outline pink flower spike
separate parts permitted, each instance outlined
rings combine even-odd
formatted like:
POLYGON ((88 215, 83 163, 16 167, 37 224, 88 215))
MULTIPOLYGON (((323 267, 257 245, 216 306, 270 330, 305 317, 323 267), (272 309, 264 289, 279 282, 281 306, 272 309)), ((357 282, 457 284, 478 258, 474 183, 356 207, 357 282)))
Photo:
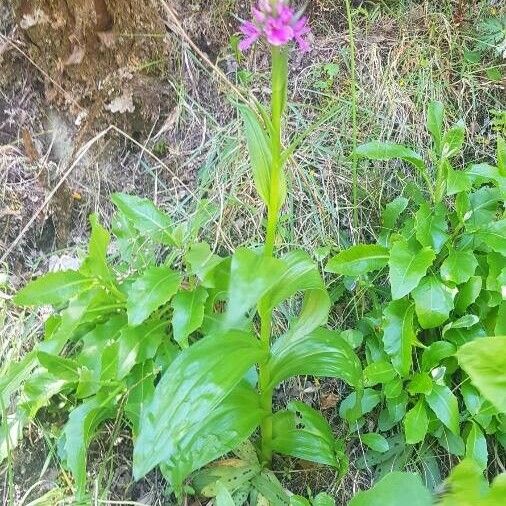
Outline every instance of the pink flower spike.
POLYGON ((248 21, 241 24, 240 30, 245 37, 239 44, 238 48, 242 51, 247 51, 260 37, 262 32, 254 23, 248 21))
POLYGON ((310 33, 310 29, 307 23, 307 17, 302 17, 297 21, 293 27, 294 34, 294 38, 298 45, 301 52, 304 53, 310 51, 310 46, 308 42, 303 36, 310 33))
POLYGON ((258 8, 254 8, 252 9, 253 17, 257 23, 261 24, 265 22, 266 18, 266 14, 261 10, 258 8))
POLYGON ((282 46, 286 44, 294 38, 294 31, 292 27, 288 25, 278 18, 270 18, 267 22, 265 28, 265 32, 269 43, 274 46, 282 46))

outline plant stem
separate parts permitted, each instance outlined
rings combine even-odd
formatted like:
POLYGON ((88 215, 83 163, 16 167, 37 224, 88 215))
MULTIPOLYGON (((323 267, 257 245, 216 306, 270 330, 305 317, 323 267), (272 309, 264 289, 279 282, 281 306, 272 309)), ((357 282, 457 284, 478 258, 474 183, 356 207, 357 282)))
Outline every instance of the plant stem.
MULTIPOLYGON (((270 174, 270 193, 268 206, 267 226, 264 253, 264 257, 272 257, 274 253, 275 241, 280 208, 282 203, 282 151, 281 124, 286 102, 287 74, 287 55, 279 47, 272 47, 272 87, 271 110, 271 154, 272 164, 270 174)), ((272 458, 272 439, 273 435, 272 414, 272 399, 273 389, 269 386, 270 380, 270 373, 266 361, 259 364, 259 391, 261 407, 265 415, 261 423, 261 458, 263 465, 270 466, 272 458)), ((260 339, 266 357, 269 357, 272 326, 272 310, 261 314, 260 339)))
POLYGON ((349 33, 351 88, 352 118, 352 153, 353 201, 353 225, 355 229, 358 229, 359 222, 358 209, 358 159, 356 153, 358 132, 357 113, 357 94, 356 71, 354 29, 350 2, 349 0, 345 0, 346 7, 346 11, 349 33))

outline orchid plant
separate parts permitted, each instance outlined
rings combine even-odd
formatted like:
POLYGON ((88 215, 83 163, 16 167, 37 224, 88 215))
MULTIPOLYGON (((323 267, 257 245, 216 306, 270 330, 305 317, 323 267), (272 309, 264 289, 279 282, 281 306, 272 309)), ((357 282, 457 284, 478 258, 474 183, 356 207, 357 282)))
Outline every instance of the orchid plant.
POLYGON ((278 255, 274 249, 279 215, 288 191, 284 167, 291 150, 283 147, 282 125, 286 104, 289 52, 296 43, 301 51, 308 51, 308 19, 291 8, 285 0, 261 1, 253 11, 253 20, 242 23, 243 51, 264 38, 272 54, 272 90, 270 107, 240 105, 255 184, 268 212, 265 243, 261 249, 240 248, 227 258, 216 255, 207 244, 195 240, 203 221, 201 208, 188 224, 174 227, 170 218, 147 199, 121 194, 112 196, 117 210, 111 234, 93 216, 89 251, 79 270, 50 273, 30 283, 15 296, 18 305, 32 307, 52 305, 56 311, 46 324, 44 340, 21 363, 10 366, 0 380, 1 406, 9 406, 16 395, 15 412, 2 414, 1 453, 14 447, 25 425, 56 396, 70 412, 58 445, 60 457, 75 478, 76 500, 87 502, 86 455, 88 445, 104 420, 124 418, 131 427, 134 441, 133 476, 138 480, 158 466, 178 498, 188 492, 214 497, 217 504, 243 504, 248 496, 250 504, 289 504, 289 496, 270 470, 273 452, 332 466, 340 475, 348 468, 343 441, 336 439, 324 416, 309 406, 295 401, 273 413, 273 392, 280 383, 297 374, 341 378, 357 391, 357 406, 361 398, 362 372, 358 357, 343 335, 326 327, 331 302, 319 269, 307 253, 297 250, 278 255), (109 254, 109 242, 114 242, 114 257, 109 254), (232 452, 236 457, 222 459, 232 452), (295 314, 289 308, 300 307, 295 314))

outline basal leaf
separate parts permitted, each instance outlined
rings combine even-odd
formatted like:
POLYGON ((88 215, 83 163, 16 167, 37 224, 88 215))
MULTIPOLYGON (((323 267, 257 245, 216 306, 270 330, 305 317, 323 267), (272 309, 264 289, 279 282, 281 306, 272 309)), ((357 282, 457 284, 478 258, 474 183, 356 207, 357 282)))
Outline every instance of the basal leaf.
POLYGON ((174 246, 174 241, 172 235, 173 226, 172 221, 168 216, 155 206, 151 200, 121 193, 115 193, 111 198, 114 204, 119 210, 129 221, 137 231, 155 241, 168 246, 174 246))
MULTIPOLYGON (((212 437, 215 428, 205 424, 211 417, 220 416, 220 405, 238 384, 250 368, 256 363, 266 358, 258 342, 252 335, 236 331, 230 331, 205 337, 179 354, 167 369, 158 384, 151 402, 143 414, 140 426, 140 432, 134 448, 134 474, 137 480, 163 461, 174 468, 175 482, 179 481, 184 473, 179 471, 178 461, 184 470, 189 468, 185 460, 184 443, 212 437)), ((209 455, 205 445, 200 450, 196 449, 192 461, 199 461, 200 466, 204 464, 198 455, 209 455)), ((214 437, 215 442, 212 448, 221 448, 226 452, 231 448, 227 446, 222 448, 220 440, 214 437)), ((245 409, 244 416, 249 413, 245 409)))
POLYGON ((506 337, 501 337, 497 336, 478 339, 464 345, 457 351, 457 357, 460 365, 469 376, 472 382, 478 389, 484 397, 490 401, 501 413, 506 413, 506 376, 503 371, 506 371, 506 337))
POLYGON ((390 357, 395 370, 403 377, 407 376, 411 368, 412 360, 412 348, 416 339, 413 322, 415 307, 408 299, 401 299, 392 302, 385 308, 384 313, 385 322, 383 328, 383 342, 385 351, 390 357))
POLYGON ((389 264, 390 270, 390 281, 392 293, 392 298, 395 300, 400 299, 417 287, 420 281, 425 275, 428 269, 432 264, 435 258, 435 253, 429 246, 417 251, 412 249, 407 240, 403 238, 396 241, 391 248, 389 264))
POLYGON ((441 270, 440 270, 442 279, 447 282, 452 282, 458 285, 468 282, 469 280, 474 274, 478 265, 477 260, 472 250, 451 250, 450 253, 441 266, 441 270))
POLYGON ((60 271, 46 274, 31 282, 18 292, 14 298, 14 303, 23 306, 41 306, 46 305, 61 306, 67 303, 72 298, 84 291, 89 289, 93 284, 93 280, 76 271, 60 271))
POLYGON ((204 318, 204 308, 208 295, 207 291, 201 286, 189 291, 181 291, 175 295, 172 301, 173 314, 172 319, 173 335, 174 339, 181 347, 188 347, 188 337, 201 326, 204 318))
POLYGON ((449 288, 437 276, 426 276, 413 291, 412 295, 414 300, 417 317, 421 327, 424 329, 436 328, 448 320, 450 313, 454 307, 454 300, 457 290, 449 288))
POLYGON ((293 401, 288 404, 286 411, 279 411, 273 417, 273 432, 272 449, 282 454, 338 468, 340 467, 340 454, 336 451, 338 447, 327 420, 317 411, 301 402, 293 401))
POLYGON ((140 428, 140 420, 142 419, 143 413, 146 407, 152 400, 155 389, 155 379, 157 375, 157 371, 152 361, 149 360, 134 367, 129 375, 127 379, 128 394, 127 401, 125 405, 125 414, 132 427, 132 431, 135 438, 139 434, 140 428))
POLYGON ((139 325, 145 321, 156 309, 170 301, 173 296, 177 293, 181 282, 181 275, 168 267, 164 266, 152 266, 145 271, 128 287, 127 310, 129 324, 133 326, 139 325))
POLYGON ((272 347, 268 367, 270 371, 270 386, 274 387, 289 377, 301 375, 311 375, 319 377, 330 377, 342 379, 355 388, 361 387, 362 373, 359 359, 349 344, 336 332, 320 327, 309 334, 293 340, 288 334, 279 338, 272 347))
POLYGON ((427 434, 429 422, 426 410, 424 399, 419 399, 413 408, 407 412, 404 418, 404 431, 407 444, 416 444, 424 441, 426 434, 427 434))
POLYGON ((347 250, 341 252, 330 260, 326 267, 326 271, 347 276, 353 277, 362 275, 372 271, 379 270, 387 265, 389 257, 389 252, 387 248, 378 245, 371 244, 367 245, 359 245, 353 246, 347 250))
POLYGON ((459 434, 459 416, 458 403, 457 399, 450 389, 447 386, 434 383, 431 393, 425 396, 428 405, 440 421, 454 434, 458 436, 459 434))
POLYGON ((423 203, 415 215, 416 231, 416 237, 420 244, 425 247, 429 247, 437 253, 439 253, 449 238, 448 231, 448 224, 446 218, 447 212, 445 206, 441 203, 432 208, 427 203, 423 203))

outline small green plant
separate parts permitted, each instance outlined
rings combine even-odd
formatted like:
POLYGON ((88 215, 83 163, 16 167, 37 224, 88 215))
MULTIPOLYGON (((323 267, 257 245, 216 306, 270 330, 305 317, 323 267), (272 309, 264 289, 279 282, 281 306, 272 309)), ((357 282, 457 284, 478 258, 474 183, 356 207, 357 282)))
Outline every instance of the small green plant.
MULTIPOLYGON (((460 153, 465 141, 465 126, 461 120, 445 131, 443 104, 432 102, 427 113, 427 127, 433 139, 433 148, 425 157, 432 162, 433 171, 420 154, 404 146, 390 143, 372 142, 359 146, 355 152, 359 157, 377 160, 401 159, 412 165, 426 183, 426 195, 415 187, 409 196, 400 196, 386 206, 376 244, 355 245, 329 260, 326 268, 328 272, 354 278, 354 285, 368 290, 371 310, 359 323, 364 345, 364 393, 361 416, 347 410, 354 404, 354 393, 340 405, 340 413, 360 431, 365 423, 364 415, 377 410, 377 433, 362 435, 362 441, 371 448, 366 458, 383 473, 395 461, 401 466, 412 445, 420 445, 419 455, 424 455, 434 440, 455 456, 470 456, 483 471, 487 466, 488 458, 486 435, 494 435, 499 444, 506 444, 506 421, 504 403, 492 403, 489 396, 480 394, 478 381, 460 368, 458 361, 469 343, 479 342, 486 336, 506 336, 506 217, 504 204, 506 195, 506 142, 498 137, 497 165, 475 164, 460 172, 453 167, 452 160, 460 153), (391 436, 388 440, 379 434, 389 434, 400 424, 405 438, 391 436), (375 282, 385 269, 388 275, 386 288, 375 282)), ((489 356, 489 370, 499 374, 504 364, 504 340, 490 338, 498 347, 495 356, 489 356)), ((504 387, 504 370, 500 381, 504 387)))

